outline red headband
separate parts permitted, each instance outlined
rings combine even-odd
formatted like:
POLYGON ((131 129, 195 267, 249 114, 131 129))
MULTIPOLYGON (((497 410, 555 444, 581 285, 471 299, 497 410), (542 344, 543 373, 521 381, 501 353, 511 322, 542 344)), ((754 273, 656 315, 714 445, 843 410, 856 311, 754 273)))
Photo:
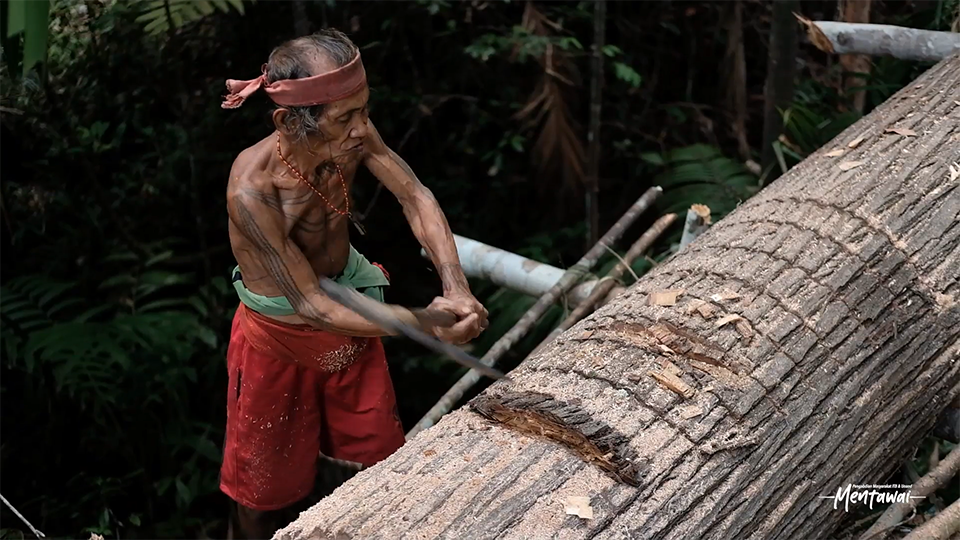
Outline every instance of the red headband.
POLYGON ((274 103, 284 106, 307 106, 330 103, 344 98, 360 90, 366 82, 365 72, 359 53, 352 61, 343 67, 320 75, 299 79, 281 80, 266 84, 266 68, 264 64, 264 73, 256 79, 244 81, 228 79, 226 85, 229 92, 221 106, 226 109, 239 108, 248 97, 262 86, 274 103))

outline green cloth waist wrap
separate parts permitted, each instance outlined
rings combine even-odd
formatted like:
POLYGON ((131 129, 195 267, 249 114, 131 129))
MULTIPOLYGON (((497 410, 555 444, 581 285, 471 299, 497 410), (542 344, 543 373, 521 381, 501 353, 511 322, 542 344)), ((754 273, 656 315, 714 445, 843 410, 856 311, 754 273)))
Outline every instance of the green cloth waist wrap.
MULTIPOLYGON (((351 245, 347 262, 344 270, 333 280, 341 285, 353 288, 370 297, 381 302, 384 302, 384 290, 390 283, 381 269, 370 262, 351 245)), ((289 301, 285 296, 269 297, 253 293, 246 288, 242 280, 239 265, 231 273, 232 281, 241 302, 254 311, 267 316, 280 316, 297 315, 289 301)))

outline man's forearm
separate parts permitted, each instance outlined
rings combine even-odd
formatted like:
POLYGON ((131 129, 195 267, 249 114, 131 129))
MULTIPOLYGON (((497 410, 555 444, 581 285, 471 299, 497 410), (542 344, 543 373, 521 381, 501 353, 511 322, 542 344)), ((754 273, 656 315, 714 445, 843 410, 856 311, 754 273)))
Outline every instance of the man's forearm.
POLYGON ((306 300, 309 305, 294 307, 303 320, 315 328, 333 333, 357 337, 382 337, 394 334, 381 328, 355 312, 318 293, 310 295, 306 300))
POLYGON ((463 293, 470 294, 469 285, 460 263, 455 241, 451 230, 441 208, 432 195, 422 195, 418 200, 417 208, 413 209, 417 216, 410 220, 420 226, 414 226, 414 233, 437 269, 442 282, 444 295, 463 293))

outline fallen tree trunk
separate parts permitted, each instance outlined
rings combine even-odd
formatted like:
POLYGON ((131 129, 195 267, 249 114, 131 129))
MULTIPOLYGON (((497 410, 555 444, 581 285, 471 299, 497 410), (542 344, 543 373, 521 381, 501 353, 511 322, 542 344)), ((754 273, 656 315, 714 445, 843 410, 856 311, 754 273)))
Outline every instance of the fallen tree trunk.
POLYGON ((826 21, 813 21, 797 15, 798 20, 805 26, 810 41, 820 50, 832 54, 860 54, 872 56, 888 56, 904 60, 925 61, 938 61, 960 52, 960 34, 951 32, 935 31, 889 25, 867 24, 826 21))
POLYGON ((948 166, 960 153, 960 106, 954 101, 960 84, 960 55, 943 61, 715 225, 679 256, 655 268, 616 300, 585 319, 462 408, 417 436, 385 461, 357 475, 276 535, 283 539, 503 538, 810 539, 826 537, 846 514, 826 498, 845 485, 881 483, 894 471, 960 390, 960 181, 948 166), (684 289, 675 306, 648 305, 649 294, 667 289, 684 289), (911 129, 916 137, 887 132, 890 127, 911 129), (849 152, 841 158, 826 150, 842 145, 849 152))

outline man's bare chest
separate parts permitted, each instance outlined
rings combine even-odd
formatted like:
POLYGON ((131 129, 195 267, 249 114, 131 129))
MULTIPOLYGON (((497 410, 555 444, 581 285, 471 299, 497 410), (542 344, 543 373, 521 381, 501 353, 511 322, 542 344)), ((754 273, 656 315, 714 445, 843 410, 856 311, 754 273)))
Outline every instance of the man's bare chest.
POLYGON ((305 251, 321 248, 329 241, 348 236, 349 217, 354 211, 349 194, 356 167, 342 167, 340 173, 324 174, 320 177, 279 186, 278 200, 283 216, 286 235, 305 251))

